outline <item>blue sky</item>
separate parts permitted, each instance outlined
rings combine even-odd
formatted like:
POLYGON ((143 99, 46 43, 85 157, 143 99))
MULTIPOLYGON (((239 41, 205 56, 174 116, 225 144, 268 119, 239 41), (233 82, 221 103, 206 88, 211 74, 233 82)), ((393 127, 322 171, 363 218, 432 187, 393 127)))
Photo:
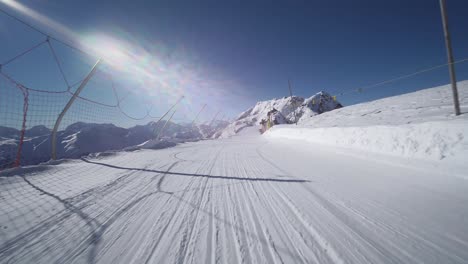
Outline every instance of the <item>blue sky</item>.
MULTIPOLYGON (((257 101, 288 95, 287 82, 291 80, 294 94, 307 97, 321 90, 333 92, 357 88, 447 62, 438 0, 352 1, 124 1, 58 1, 32 0, 19 2, 74 32, 74 39, 59 29, 1 5, 6 9, 59 38, 72 41, 78 40, 101 49, 114 40, 122 44, 119 48, 130 50, 133 66, 126 65, 115 70, 107 66, 121 85, 133 92, 134 102, 127 105, 128 111, 138 114, 139 98, 143 97, 158 106, 153 114, 160 114, 181 95, 187 95, 177 119, 191 118, 204 102, 209 106, 201 118, 207 120, 220 108, 231 118, 257 101), (137 74, 131 78, 123 77, 141 69, 156 76, 149 82, 137 74)), ((337 98, 346 105, 449 83, 447 68, 441 69, 376 88, 360 94, 356 93, 337 98)), ((448 0, 449 23, 453 44, 455 60, 468 58, 468 2, 463 0, 448 0)), ((2 43, 8 43, 0 54, 2 59, 39 41, 42 36, 0 15, 0 32, 2 43)), ((67 76, 78 81, 94 61, 57 44, 56 48, 65 63, 67 76)), ((26 71, 18 64, 23 73, 18 76, 22 81, 50 86, 61 82, 54 67, 44 67, 39 79, 36 71, 26 71), (49 70, 50 78, 44 78, 49 70)), ((102 100, 110 100, 109 90, 95 84, 85 91, 85 95, 102 100)), ((457 65, 458 80, 468 79, 468 62, 457 65)), ((43 65, 44 58, 34 54, 28 62, 43 65)))

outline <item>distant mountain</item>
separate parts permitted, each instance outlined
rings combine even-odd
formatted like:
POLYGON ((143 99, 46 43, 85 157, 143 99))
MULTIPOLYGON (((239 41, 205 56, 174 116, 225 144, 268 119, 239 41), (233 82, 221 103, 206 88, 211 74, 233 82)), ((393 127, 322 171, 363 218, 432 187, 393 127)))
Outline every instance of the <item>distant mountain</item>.
POLYGON ((316 115, 342 107, 342 104, 337 101, 329 94, 323 91, 322 91, 306 99, 297 96, 287 97, 265 101, 257 102, 256 105, 243 112, 231 123, 224 129, 213 134, 212 138, 225 138, 234 135, 244 128, 261 124, 261 120, 266 120, 268 113, 274 109, 278 111, 277 115, 278 117, 279 123, 295 123, 296 121, 301 122, 301 119, 315 115, 316 115))
MULTIPOLYGON (((57 158, 77 158, 87 154, 112 150, 121 150, 125 148, 134 150, 141 147, 148 148, 148 142, 155 146, 173 146, 170 143, 158 144, 153 140, 160 132, 166 121, 157 123, 151 122, 145 125, 139 125, 129 128, 118 127, 112 124, 102 124, 78 122, 70 125, 63 130, 57 133, 57 158)), ((51 156, 51 130, 44 126, 36 126, 25 131, 25 136, 21 156, 21 165, 30 165, 48 161, 51 156)), ((164 132, 160 135, 160 139, 166 141, 181 142, 198 140, 208 138, 219 129, 225 127, 219 126, 219 122, 214 122, 213 126, 204 125, 191 127, 191 124, 178 124, 170 122, 165 128, 164 132)), ((20 133, 18 129, 0 126, 0 168, 10 167, 16 156, 17 152, 20 133)))
POLYGON ((16 129, 13 128, 0 126, 0 137, 8 138, 12 139, 13 138, 19 138, 20 134, 20 131, 16 129))
POLYGON ((50 129, 43 125, 37 125, 39 126, 35 126, 25 131, 25 136, 30 137, 35 137, 40 136, 47 135, 51 133, 51 129, 50 129))
MULTIPOLYGON (((42 125, 38 125, 26 130, 25 132, 25 136, 28 137, 33 137, 50 134, 51 130, 50 129, 42 125)), ((19 138, 20 136, 21 131, 17 129, 9 127, 0 126, 0 137, 8 138, 11 139, 15 138, 19 138)))
POLYGON ((305 119, 326 112, 336 109, 342 108, 344 106, 337 101, 334 97, 327 93, 322 91, 312 96, 307 99, 305 99, 300 108, 296 110, 298 118, 298 123, 305 119))

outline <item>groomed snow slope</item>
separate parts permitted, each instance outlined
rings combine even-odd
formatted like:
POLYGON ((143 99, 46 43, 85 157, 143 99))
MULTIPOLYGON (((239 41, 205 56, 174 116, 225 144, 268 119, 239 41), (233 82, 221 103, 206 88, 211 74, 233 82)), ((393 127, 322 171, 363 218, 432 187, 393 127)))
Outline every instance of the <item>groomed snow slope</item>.
POLYGON ((233 138, 182 144, 173 148, 93 155, 79 160, 71 160, 7 171, 0 173, 0 263, 366 263, 468 263, 468 181, 438 168, 434 161, 419 161, 381 155, 366 156, 348 149, 340 149, 280 139, 269 140, 259 135, 255 128, 247 128, 233 138))
POLYGON ((453 102, 451 88, 447 85, 365 103, 339 109, 305 119, 301 119, 298 126, 290 125, 275 126, 264 135, 272 140, 276 138, 293 139, 336 147, 354 148, 375 153, 382 153, 406 157, 436 160, 441 160, 445 163, 452 163, 456 165, 464 165, 464 160, 468 155, 468 93, 468 80, 458 83, 462 113, 458 118, 453 113, 453 102))

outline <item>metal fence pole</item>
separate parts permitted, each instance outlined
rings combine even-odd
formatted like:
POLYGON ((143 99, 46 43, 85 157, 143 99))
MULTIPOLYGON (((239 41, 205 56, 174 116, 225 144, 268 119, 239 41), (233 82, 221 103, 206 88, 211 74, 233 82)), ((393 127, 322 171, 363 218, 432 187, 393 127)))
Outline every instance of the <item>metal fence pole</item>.
POLYGON ((460 110, 458 94, 457 87, 455 72, 454 65, 454 61, 452 51, 450 34, 448 26, 448 22, 446 10, 446 1, 444 0, 440 0, 440 5, 443 25, 445 40, 445 41, 447 52, 449 71, 453 96, 455 112, 455 115, 460 115, 460 110))
POLYGON ((55 123, 52 133, 52 149, 51 156, 52 160, 56 160, 57 156, 56 154, 57 138, 57 131, 62 120, 64 116, 75 100, 91 78, 95 73, 99 64, 100 64, 101 60, 99 58, 93 67, 90 72, 82 82, 78 88, 68 102, 58 117, 55 123))

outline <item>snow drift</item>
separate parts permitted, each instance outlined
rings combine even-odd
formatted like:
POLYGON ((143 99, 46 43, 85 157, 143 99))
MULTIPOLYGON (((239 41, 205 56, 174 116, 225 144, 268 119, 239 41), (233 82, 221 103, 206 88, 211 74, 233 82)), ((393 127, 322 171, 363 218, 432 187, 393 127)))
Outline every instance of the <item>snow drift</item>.
POLYGON ((265 135, 270 138, 282 138, 302 140, 308 142, 341 147, 350 147, 363 150, 407 157, 425 158, 438 160, 450 157, 459 157, 468 154, 468 126, 465 120, 458 120, 449 122, 428 122, 419 124, 394 126, 343 127, 319 128, 276 126, 267 131, 265 135))

